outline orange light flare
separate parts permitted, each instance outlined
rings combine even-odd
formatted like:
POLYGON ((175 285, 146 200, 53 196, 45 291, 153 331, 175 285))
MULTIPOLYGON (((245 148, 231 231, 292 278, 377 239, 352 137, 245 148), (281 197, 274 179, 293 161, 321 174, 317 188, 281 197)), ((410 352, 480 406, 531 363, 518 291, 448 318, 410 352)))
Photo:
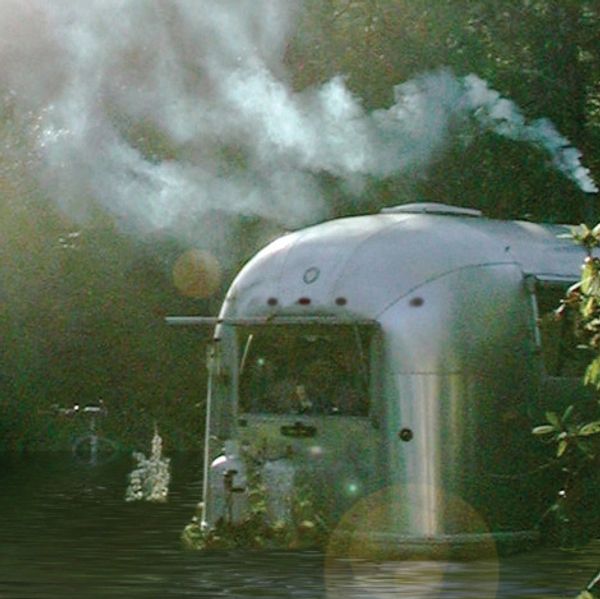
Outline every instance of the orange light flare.
POLYGON ((193 248, 186 251, 178 257, 174 264, 172 273, 174 285, 183 296, 198 299, 206 299, 214 295, 220 288, 222 277, 222 269, 219 260, 208 251, 193 248))

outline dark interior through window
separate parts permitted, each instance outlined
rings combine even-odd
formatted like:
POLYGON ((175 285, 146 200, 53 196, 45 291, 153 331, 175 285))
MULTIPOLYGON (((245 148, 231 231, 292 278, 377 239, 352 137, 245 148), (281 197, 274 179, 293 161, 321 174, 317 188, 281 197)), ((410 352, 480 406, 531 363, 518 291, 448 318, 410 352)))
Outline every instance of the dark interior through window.
POLYGON ((254 327, 243 327, 238 330, 241 354, 239 392, 240 409, 241 413, 307 414, 367 416, 369 412, 369 382, 370 370, 368 357, 371 332, 367 325, 262 325, 254 327))
POLYGON ((551 376, 568 377, 581 377, 590 361, 591 357, 588 350, 579 346, 579 342, 575 334, 575 325, 571 311, 566 310, 559 317, 556 312, 565 296, 568 286, 558 285, 540 285, 536 291, 538 310, 538 325, 541 336, 541 342, 542 356, 546 372, 551 376))

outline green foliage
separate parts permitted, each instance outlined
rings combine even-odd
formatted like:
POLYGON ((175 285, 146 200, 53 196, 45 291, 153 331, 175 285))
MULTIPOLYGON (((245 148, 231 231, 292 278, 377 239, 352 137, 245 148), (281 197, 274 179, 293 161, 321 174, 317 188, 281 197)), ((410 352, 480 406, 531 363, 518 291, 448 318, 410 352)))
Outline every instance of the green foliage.
POLYGON ((589 254, 593 249, 600 246, 600 224, 591 229, 585 224, 581 224, 577 227, 573 227, 570 234, 564 234, 564 237, 571 238, 577 243, 585 247, 589 254))
POLYGON ((321 515, 316 507, 311 486, 299 484, 294 485, 294 493, 291 499, 291 520, 271 522, 268 516, 268 490, 261 478, 261 467, 264 462, 255 451, 250 455, 247 450, 245 461, 248 471, 248 485, 246 491, 248 508, 241 522, 233 524, 221 519, 214 528, 203 530, 200 524, 201 503, 198 507, 198 513, 184 529, 180 538, 185 548, 197 550, 243 548, 263 548, 267 547, 296 549, 322 547, 329 536, 329 528, 325 518, 321 515))
MULTIPOLYGON (((594 533, 594 515, 598 513, 598 474, 600 470, 600 397, 589 405, 583 405, 583 401, 568 406, 561 415, 554 412, 546 412, 546 424, 537 425, 532 432, 556 447, 556 458, 560 461, 564 479, 556 500, 550 507, 546 515, 553 515, 553 525, 557 528, 560 545, 567 546, 585 543, 594 533)), ((587 368, 583 380, 584 384, 600 389, 600 260, 592 254, 600 246, 600 225, 590 228, 583 224, 572 229, 570 237, 585 248, 588 254, 583 266, 580 281, 570 288, 557 311, 557 316, 565 318, 569 312, 573 317, 574 332, 582 347, 590 351, 594 356, 587 368)), ((583 591, 577 598, 584 599, 594 597, 589 591, 583 591)))
MULTIPOLYGON (((530 118, 549 117, 574 145, 584 150, 586 164, 596 173, 600 173, 600 50, 597 33, 600 17, 597 1, 543 0, 503 3, 460 0, 379 0, 375 2, 346 0, 310 1, 288 51, 287 60, 295 87, 301 90, 322 83, 334 75, 343 74, 350 89, 363 99, 367 109, 389 106, 393 100, 393 86, 428 70, 449 67, 459 75, 474 73, 488 80, 493 88, 516 101, 530 118)), ((552 222, 576 222, 584 217, 586 201, 583 194, 548 165, 544 156, 527 144, 506 141, 491 133, 466 146, 462 141, 477 132, 469 131, 456 136, 426 173, 412 173, 382 182, 372 181, 362 195, 359 207, 354 198, 338 198, 338 208, 345 212, 373 209, 409 196, 472 206, 484 210, 487 216, 503 218, 525 217, 552 222)))
MULTIPOLYGON (((151 435, 154 421, 160 421, 165 440, 171 449, 200 449, 205 376, 201 345, 209 333, 167 330, 161 318, 167 314, 212 314, 238 266, 262 244, 259 224, 242 217, 229 223, 237 234, 223 242, 237 258, 227 265, 220 290, 208 301, 181 296, 172 283, 173 264, 183 248, 166 232, 141 241, 133 239, 101 211, 71 218, 54 207, 28 171, 26 161, 15 160, 9 149, 25 144, 28 137, 18 131, 8 105, 3 107, 0 128, 7 149, 0 159, 0 372, 0 449, 31 450, 67 447, 78 425, 53 420, 46 411, 54 404, 94 403, 103 398, 108 410, 104 433, 133 448, 151 435)), ((296 90, 309 89, 341 74, 367 110, 391 105, 394 86, 424 71, 448 66, 460 76, 474 72, 521 106, 528 118, 549 117, 585 155, 586 166, 600 174, 600 8, 596 0, 527 0, 505 3, 463 0, 307 0, 285 57, 289 79, 296 90)), ((427 172, 367 182, 358 201, 332 177, 322 176, 320 183, 335 216, 378 210, 383 206, 419 199, 471 205, 492 217, 523 217, 554 222, 577 222, 583 218, 584 196, 546 163, 541 153, 529 146, 472 130, 457 135, 427 172), (477 142, 467 145, 461 139, 478 134, 477 142)), ((122 127, 144 155, 160 160, 172 155, 171 142, 139 122, 122 127)), ((216 225, 203 228, 219 231, 220 214, 204 216, 216 225)), ((600 368, 597 362, 589 372, 590 381, 599 380, 600 368)), ((238 170, 240 158, 232 148, 229 160, 238 170)), ((590 299, 588 313, 595 312, 594 299, 590 299)), ((28 155, 28 148, 21 148, 17 155, 28 155)), ((598 231, 587 234, 591 244, 598 231)))
POLYGON ((23 451, 68 449, 86 423, 58 417, 54 406, 97 404, 102 399, 109 413, 102 423, 103 434, 134 450, 152 434, 154 420, 164 421, 163 433, 170 450, 200 448, 202 378, 200 336, 173 331, 164 324, 163 314, 197 310, 198 303, 182 299, 172 285, 170 269, 178 250, 158 238, 151 249, 120 231, 100 214, 82 225, 76 225, 32 192, 30 196, 18 197, 5 190, 0 210, 0 336, 2 340, 0 347, 0 450, 23 451))
POLYGON ((567 451, 572 450, 583 454, 582 458, 596 459, 597 441, 595 436, 600 434, 600 420, 589 422, 574 421, 576 413, 574 405, 569 405, 561 417, 553 412, 546 412, 546 418, 549 424, 537 426, 533 430, 533 434, 543 437, 549 442, 556 444, 556 456, 560 459, 567 451))

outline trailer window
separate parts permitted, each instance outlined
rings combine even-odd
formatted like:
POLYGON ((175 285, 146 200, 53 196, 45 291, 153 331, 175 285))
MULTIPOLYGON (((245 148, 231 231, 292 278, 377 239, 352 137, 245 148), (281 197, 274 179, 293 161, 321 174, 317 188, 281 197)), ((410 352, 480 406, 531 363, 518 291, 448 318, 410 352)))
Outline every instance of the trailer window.
POLYGON ((302 325, 282 326, 262 326, 239 328, 241 352, 239 395, 241 413, 304 414, 367 416, 369 412, 369 353, 370 333, 365 326, 336 325, 307 327, 302 325))
POLYGON ((591 359, 589 352, 578 345, 578 341, 574 333, 574 324, 572 315, 568 312, 558 316, 556 311, 567 290, 567 287, 557 286, 549 286, 537 290, 536 295, 538 310, 538 327, 540 332, 542 357, 546 373, 551 376, 564 377, 581 377, 591 359))

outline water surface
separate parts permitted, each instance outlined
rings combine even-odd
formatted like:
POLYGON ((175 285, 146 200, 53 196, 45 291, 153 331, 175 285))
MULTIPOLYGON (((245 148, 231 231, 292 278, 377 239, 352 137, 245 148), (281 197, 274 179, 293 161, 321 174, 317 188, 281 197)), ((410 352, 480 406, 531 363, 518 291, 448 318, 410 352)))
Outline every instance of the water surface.
POLYGON ((128 473, 135 464, 128 456, 93 467, 78 462, 70 455, 47 455, 24 457, 0 457, 0 599, 124 598, 150 597, 347 599, 409 598, 484 599, 497 597, 520 599, 573 597, 592 575, 600 560, 600 541, 570 553, 548 548, 504 559, 469 562, 379 562, 331 559, 319 552, 243 551, 202 554, 183 550, 178 537, 193 513, 201 494, 200 455, 172 455, 172 481, 170 498, 167 504, 128 503, 124 501, 128 473))

